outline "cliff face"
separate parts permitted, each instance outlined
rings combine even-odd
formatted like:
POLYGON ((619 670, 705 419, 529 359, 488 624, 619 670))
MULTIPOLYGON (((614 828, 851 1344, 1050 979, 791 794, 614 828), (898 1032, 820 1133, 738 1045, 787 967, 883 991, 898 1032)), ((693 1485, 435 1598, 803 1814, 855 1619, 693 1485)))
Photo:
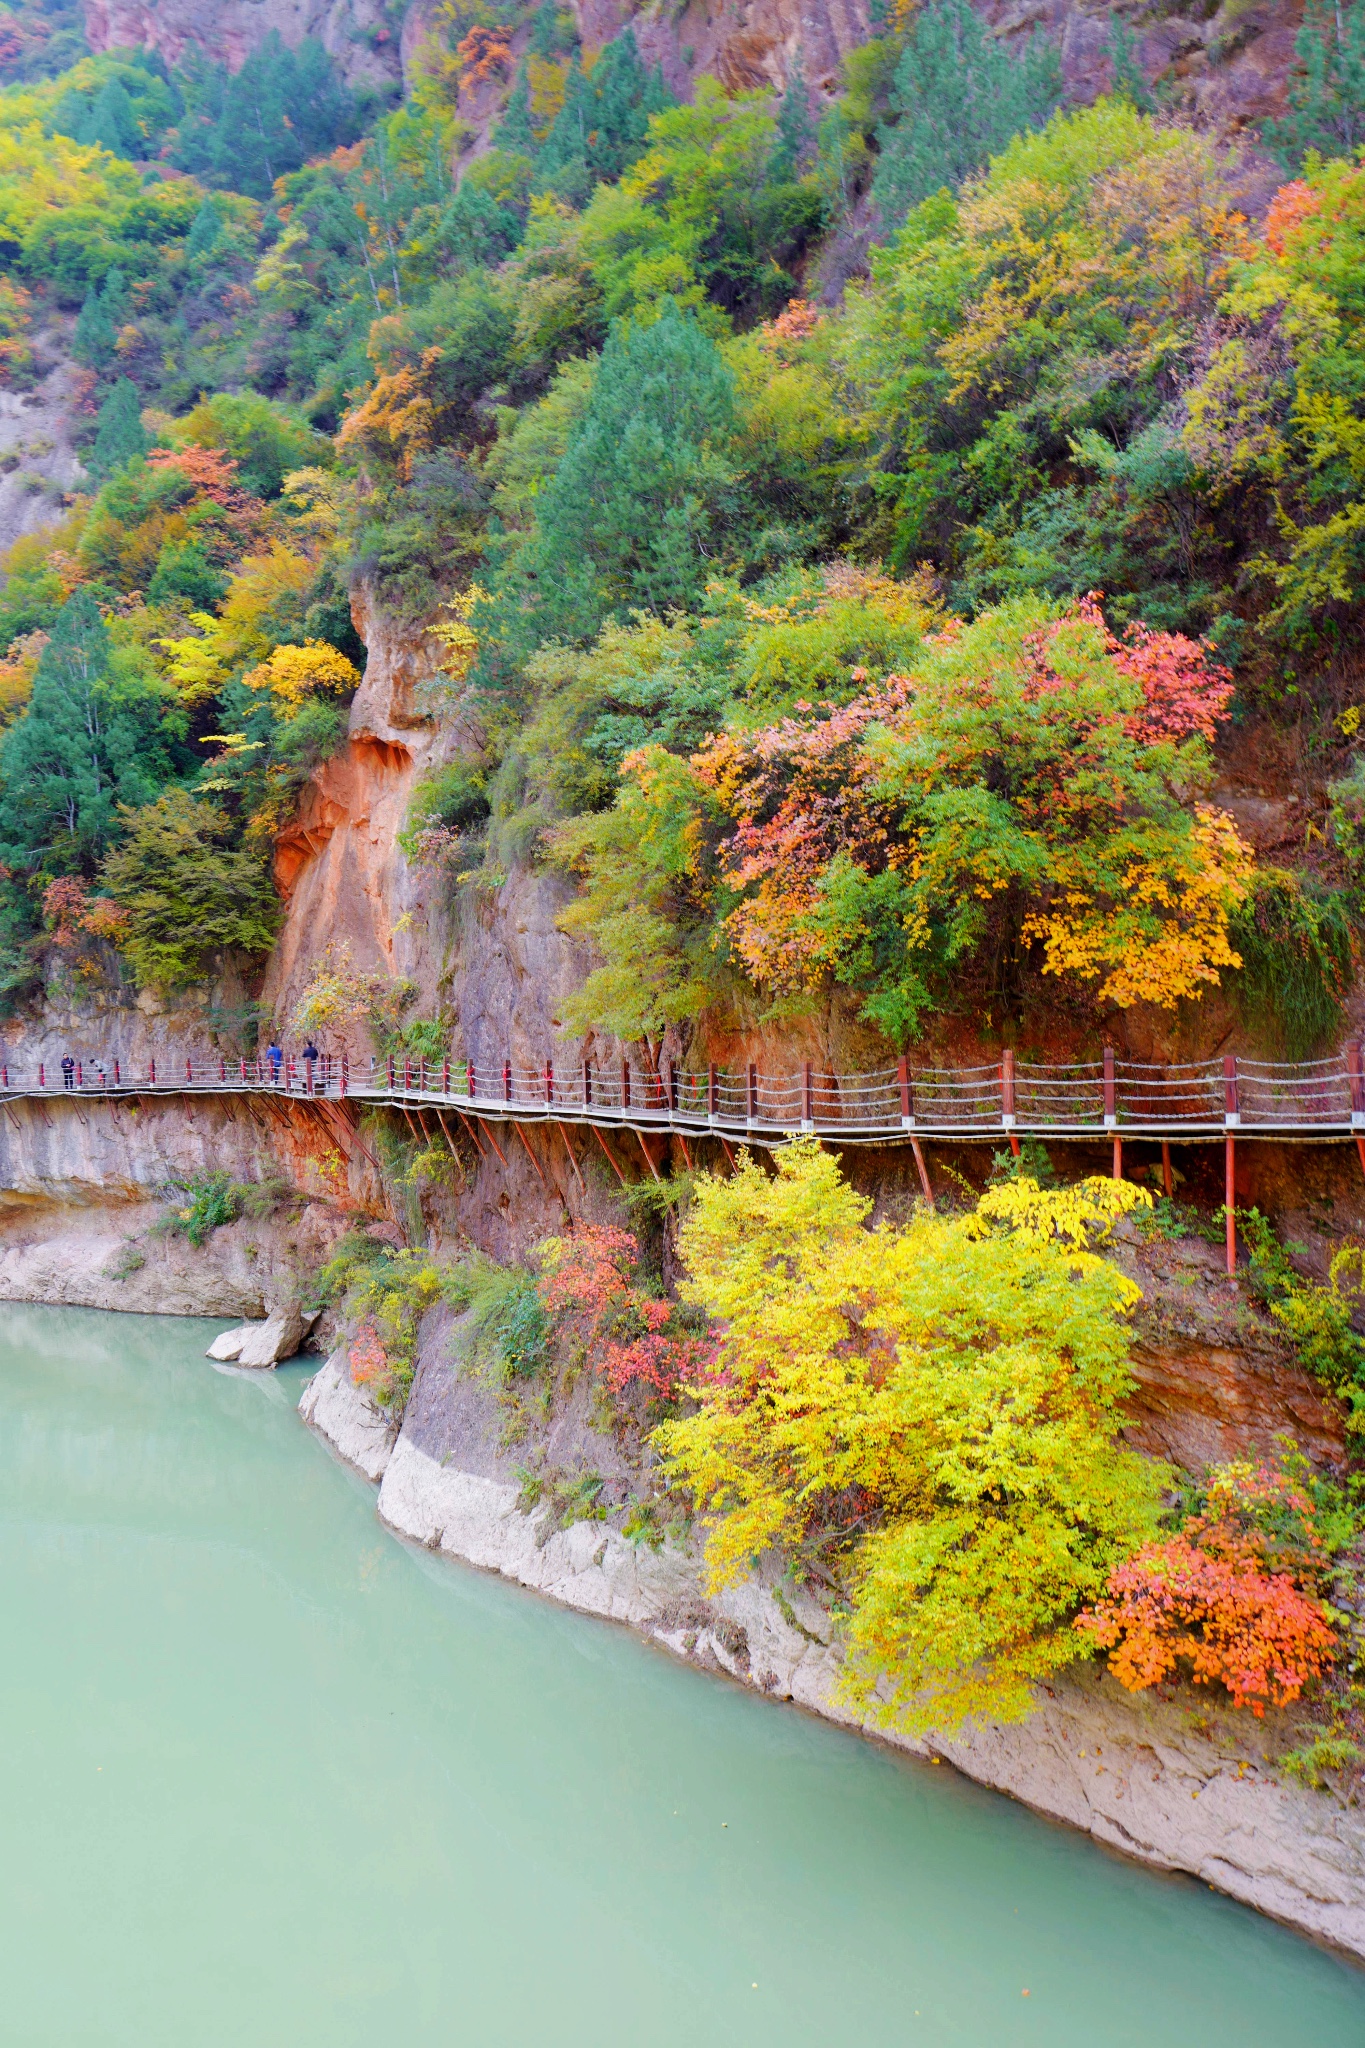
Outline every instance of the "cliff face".
MULTIPOLYGON (((814 99, 827 101, 839 92, 841 60, 873 34, 867 0, 690 0, 681 8, 638 7, 615 0, 571 0, 582 43, 594 51, 630 25, 648 62, 660 64, 671 87, 684 97, 697 75, 716 75, 733 91, 785 86, 799 60, 814 99)), ((309 35, 321 41, 350 83, 394 88, 411 78, 414 60, 429 29, 430 0, 412 0, 397 29, 383 0, 221 0, 85 0, 87 36, 95 51, 142 44, 175 63, 191 44, 235 67, 274 30, 293 46, 309 35)), ((1279 112, 1294 59, 1293 43, 1302 14, 1301 0, 1228 0, 1210 13, 1155 9, 1142 0, 1121 0, 1111 11, 1131 26, 1136 59, 1146 76, 1205 124, 1229 134, 1279 112)), ((1067 0, 973 0, 982 16, 1007 40, 1041 32, 1059 47, 1067 98, 1086 104, 1111 83, 1110 7, 1067 0)), ((486 130, 500 102, 501 87, 489 80, 462 99, 460 114, 486 130)), ((528 33, 523 28, 512 43, 518 55, 528 33)))
POLYGON ((382 0, 216 0, 209 6, 202 0, 85 0, 86 36, 94 52, 139 46, 158 52, 169 64, 177 63, 191 46, 236 70, 273 30, 293 47, 309 36, 321 42, 351 85, 397 86, 401 78, 400 43, 382 0))

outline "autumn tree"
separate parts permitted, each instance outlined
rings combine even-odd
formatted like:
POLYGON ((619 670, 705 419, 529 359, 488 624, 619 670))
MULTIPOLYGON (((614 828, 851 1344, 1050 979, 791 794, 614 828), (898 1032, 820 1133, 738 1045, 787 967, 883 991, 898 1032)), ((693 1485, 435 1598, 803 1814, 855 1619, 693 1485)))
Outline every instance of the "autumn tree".
POLYGON ((1129 1389, 1127 1317, 1139 1290, 1094 1248, 1117 1216, 1149 1199, 1129 1183, 1098 1180, 1050 1192, 1025 1176, 988 1194, 970 1215, 865 1228, 870 1202, 843 1183, 836 1160, 805 1139, 780 1150, 772 1177, 746 1158, 732 1179, 702 1178, 679 1244, 689 1277, 682 1294, 714 1319, 720 1336, 714 1362, 688 1385, 696 1411, 659 1427, 654 1438, 669 1482, 690 1497, 704 1526, 710 1585, 729 1584, 768 1552, 830 1592, 843 1610, 849 1695, 873 1714, 911 1728, 953 1728, 968 1716, 1019 1719, 1032 1709, 1031 1685, 1086 1652, 1071 1620, 1156 1525, 1163 1472, 1121 1444, 1122 1400, 1129 1389))
POLYGON ((831 978, 864 991, 864 1013, 894 1039, 914 1035, 921 1015, 973 959, 986 967, 985 998, 1017 1002, 1026 958, 1034 952, 1042 973, 1096 986, 1103 1001, 1174 1005, 1237 965, 1228 920, 1244 894, 1250 859, 1228 815, 1197 802, 1209 776, 1208 742, 1229 707, 1231 677, 1186 637, 1136 628, 1120 639, 1109 630, 1093 598, 1064 610, 1023 602, 931 634, 908 669, 840 707, 804 708, 766 731, 724 733, 695 762, 697 773, 736 824, 720 855, 724 881, 742 897, 724 927, 752 979, 781 996, 817 989, 831 978))
POLYGON ((1129 1691, 1141 1691, 1173 1677, 1188 1676, 1196 1684, 1218 1686, 1236 1707, 1249 1706, 1258 1718, 1268 1705, 1287 1706, 1332 1664, 1338 1648, 1337 1628, 1319 1590, 1325 1562, 1312 1501, 1290 1472, 1245 1460, 1214 1468, 1205 1487, 1202 1507, 1174 1533, 1145 1545, 1111 1572, 1104 1597, 1078 1618, 1077 1628, 1109 1655, 1109 1668, 1129 1691))
POLYGON ((105 860, 99 876, 106 893, 125 916, 118 943, 139 987, 174 988, 205 979, 228 952, 258 955, 269 949, 279 922, 279 903, 260 855, 231 848, 229 821, 220 809, 179 788, 170 788, 152 804, 123 813, 124 837, 105 860))

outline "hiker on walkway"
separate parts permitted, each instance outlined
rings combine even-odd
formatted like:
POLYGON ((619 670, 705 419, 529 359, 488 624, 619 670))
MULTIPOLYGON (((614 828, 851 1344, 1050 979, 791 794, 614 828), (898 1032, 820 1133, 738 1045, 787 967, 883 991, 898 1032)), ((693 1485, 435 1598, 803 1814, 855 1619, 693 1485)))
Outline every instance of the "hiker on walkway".
POLYGON ((63 1084, 66 1089, 73 1089, 75 1085, 75 1073, 76 1063, 72 1055, 68 1054, 62 1057, 60 1064, 63 1080, 63 1084))
POLYGON ((311 1037, 305 1045, 300 1056, 307 1066, 308 1081, 307 1085, 309 1094, 315 1093, 316 1062, 322 1057, 311 1037))
POLYGON ((283 1060, 282 1049, 277 1042, 272 1041, 267 1050, 267 1059, 270 1069, 270 1079, 272 1084, 278 1088, 283 1060))

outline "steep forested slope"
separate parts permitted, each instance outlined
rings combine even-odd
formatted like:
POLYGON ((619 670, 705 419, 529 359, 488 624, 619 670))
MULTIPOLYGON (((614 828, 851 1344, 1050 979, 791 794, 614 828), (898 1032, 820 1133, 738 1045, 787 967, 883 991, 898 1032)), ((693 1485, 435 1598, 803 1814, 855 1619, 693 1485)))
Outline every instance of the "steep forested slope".
POLYGON ((1360 585, 1359 14, 1308 20, 1285 114, 1254 136, 1201 127, 1122 19, 1103 21, 1102 95, 1078 105, 1059 49, 1040 35, 1003 44, 961 0, 887 18, 822 94, 788 51, 783 93, 666 77, 629 29, 595 49, 549 4, 521 19, 447 7, 420 25, 402 104, 347 84, 321 45, 269 36, 232 72, 188 43, 177 67, 132 49, 61 68, 67 17, 18 11, 1 107, 4 373, 17 398, 38 373, 33 333, 70 335, 90 486, 6 561, 0 803, 7 988, 21 998, 54 950, 165 987, 207 974, 223 949, 258 954, 275 922, 268 856, 309 772, 336 744, 361 657, 346 592, 361 577, 386 611, 435 628, 449 656, 427 711, 482 737, 418 792, 408 849, 447 890, 480 891, 526 859, 558 863, 588 885, 571 918, 602 961, 570 1020, 649 1040, 700 1017, 787 1016, 833 997, 892 1045, 967 1023, 1076 1037, 1143 1007, 1196 1039, 1233 1018, 1300 1051, 1332 1033, 1352 977, 1364 784, 1355 766, 1360 585), (1234 792, 1253 785, 1278 813, 1273 858, 1258 858, 1234 792))

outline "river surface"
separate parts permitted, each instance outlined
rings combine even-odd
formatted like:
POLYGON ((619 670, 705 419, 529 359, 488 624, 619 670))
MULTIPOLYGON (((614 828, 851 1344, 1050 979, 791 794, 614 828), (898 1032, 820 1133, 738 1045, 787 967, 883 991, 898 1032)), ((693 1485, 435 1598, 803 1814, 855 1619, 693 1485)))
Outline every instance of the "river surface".
POLYGON ((376 1524, 373 1492, 334 1462, 293 1413, 304 1370, 248 1378, 219 1375, 201 1357, 214 1324, 10 1306, 0 1311, 0 1819, 0 2037, 8 2048, 352 2048, 587 2048, 852 2048, 852 2043, 1079 2048, 1365 2043, 1365 1975, 1196 1884, 1137 1869, 982 1789, 712 1680, 615 1630, 398 1543, 376 1524))

